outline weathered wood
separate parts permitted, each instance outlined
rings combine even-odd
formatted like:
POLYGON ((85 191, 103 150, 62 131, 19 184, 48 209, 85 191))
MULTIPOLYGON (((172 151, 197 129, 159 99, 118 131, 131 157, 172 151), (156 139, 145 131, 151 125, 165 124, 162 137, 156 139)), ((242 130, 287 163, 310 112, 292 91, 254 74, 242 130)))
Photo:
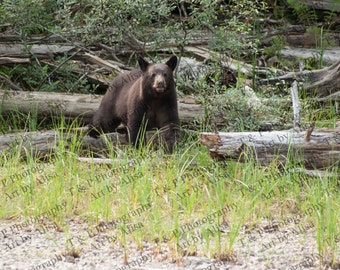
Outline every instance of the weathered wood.
POLYGON ((336 101, 340 102, 340 91, 339 91, 335 93, 325 97, 321 98, 315 98, 315 100, 320 101, 326 101, 328 102, 333 100, 336 101))
POLYGON ((71 53, 72 50, 76 49, 76 47, 72 45, 56 45, 58 44, 53 45, 35 44, 29 47, 21 44, 16 44, 0 43, 0 54, 7 57, 22 58, 26 58, 31 56, 32 54, 39 58, 52 58, 56 55, 62 55, 66 53, 71 53))
POLYGON ((109 164, 107 165, 111 164, 115 163, 115 162, 120 159, 103 158, 92 158, 78 157, 77 160, 81 162, 87 163, 104 164, 109 164))
MULTIPOLYGON (((7 152, 13 152, 20 151, 20 156, 25 157, 30 156, 41 159, 55 154, 56 150, 60 147, 62 147, 63 151, 67 151, 72 147, 72 142, 76 141, 77 142, 76 149, 83 152, 91 151, 92 155, 94 153, 101 157, 106 156, 110 149, 114 146, 118 147, 122 145, 128 145, 129 143, 127 135, 119 133, 118 132, 105 134, 98 138, 93 138, 84 134, 87 128, 79 128, 81 129, 65 130, 54 130, 30 132, 11 133, 11 134, 0 135, 0 155, 7 152)), ((158 135, 163 131, 148 131, 145 136, 146 142, 154 145, 158 145, 158 135)))
POLYGON ((320 1, 310 0, 298 0, 296 1, 303 5, 307 5, 307 6, 317 10, 327 10, 331 11, 340 12, 340 2, 335 0, 324 0, 320 1))
MULTIPOLYGON (((292 52, 294 55, 295 50, 299 51, 306 49, 312 51, 321 51, 321 49, 318 50, 314 48, 321 47, 320 40, 320 36, 316 33, 308 31, 306 26, 300 25, 286 25, 285 21, 280 21, 280 26, 264 28, 261 36, 260 41, 261 47, 268 47, 273 45, 274 39, 280 36, 284 38, 285 44, 292 48, 292 52)), ((340 45, 340 33, 337 31, 333 31, 325 27, 322 34, 326 39, 329 44, 333 44, 334 48, 327 47, 322 49, 330 50, 330 56, 333 50, 336 50, 338 45, 340 45)), ((283 51, 284 55, 286 52, 286 48, 283 51)), ((332 59, 330 58, 326 60, 332 61, 332 59)), ((304 57, 305 53, 301 56, 304 57)))
POLYGON ((300 108, 298 96, 298 88, 297 83, 298 82, 294 81, 292 87, 291 87, 292 105, 293 109, 294 125, 295 128, 299 128, 301 123, 300 120, 300 108))
MULTIPOLYGON (((265 28, 262 33, 261 35, 260 42, 261 46, 271 46, 273 42, 273 39, 278 36, 284 36, 286 37, 291 35, 292 34, 300 34, 305 32, 306 30, 304 26, 300 25, 285 25, 284 27, 276 28, 265 28)), ((281 24, 283 24, 282 21, 281 24)))
MULTIPOLYGON (((75 38, 75 36, 71 34, 68 33, 67 36, 64 32, 63 36, 56 34, 43 35, 39 34, 30 36, 29 37, 25 37, 25 41, 29 44, 38 43, 43 44, 41 43, 49 44, 64 43, 66 39, 67 40, 70 40, 75 38)), ((0 39, 2 43, 20 43, 24 40, 23 39, 22 35, 18 34, 10 33, 5 33, 0 33, 0 39)), ((10 24, 8 24, 8 28, 9 27, 13 26, 10 24)))
POLYGON ((81 141, 79 149, 88 150, 101 154, 103 151, 107 151, 108 147, 105 141, 110 140, 114 144, 127 144, 127 142, 125 134, 113 133, 104 135, 106 136, 97 139, 87 136, 76 135, 76 133, 51 130, 48 131, 26 132, 8 134, 0 136, 0 155, 4 152, 19 151, 21 156, 24 157, 31 155, 37 158, 43 158, 52 154, 53 155, 57 147, 59 147, 61 141, 65 150, 69 149, 73 137, 75 136, 81 141))
POLYGON ((295 164, 302 164, 308 169, 316 169, 325 168, 331 166, 335 166, 340 167, 340 127, 336 129, 322 129, 313 131, 309 138, 308 142, 305 141, 306 132, 283 131, 261 132, 237 132, 225 133, 221 132, 217 133, 200 133, 199 139, 201 143, 209 148, 210 154, 214 159, 221 160, 232 160, 240 162, 244 162, 253 159, 260 164, 265 166, 270 164, 285 165, 288 159, 295 164))
POLYGON ((29 58, 21 58, 5 57, 0 57, 0 65, 13 64, 29 64, 31 62, 29 58))
MULTIPOLYGON (((78 119, 83 121, 86 124, 90 122, 95 112, 99 107, 102 97, 102 96, 79 94, 73 94, 46 92, 30 92, 6 91, 0 90, 1 112, 4 115, 14 112, 20 112, 26 114, 36 114, 41 117, 49 117, 54 116, 58 117, 62 115, 67 119, 78 119)), ((204 109, 199 104, 187 103, 185 96, 182 103, 180 97, 178 102, 179 110, 180 121, 186 123, 201 119, 205 116, 204 109)))
POLYGON ((8 86, 12 89, 16 91, 23 91, 20 87, 13 83, 12 81, 5 77, 1 75, 0 76, 0 82, 1 82, 7 86, 8 86))
POLYGON ((87 57, 90 62, 97 64, 106 68, 110 70, 114 70, 120 73, 124 71, 117 65, 115 65, 105 60, 100 58, 100 57, 93 55, 89 53, 87 53, 83 54, 87 57))
MULTIPOLYGON (((304 33, 297 33, 286 35, 284 37, 287 45, 297 48, 297 47, 314 49, 312 48, 320 48, 322 44, 320 42, 320 38, 317 34, 313 33, 306 32, 304 33)), ((325 36, 327 36, 327 41, 331 43, 329 44, 335 44, 331 46, 337 46, 340 42, 340 34, 338 33, 325 30, 323 34, 325 36)), ((321 51, 321 49, 318 50, 321 51)))
POLYGON ((319 49, 298 48, 288 47, 284 47, 280 52, 280 57, 286 59, 293 61, 293 60, 302 59, 306 60, 307 59, 315 59, 319 63, 321 59, 323 65, 328 66, 340 61, 340 49, 338 48, 328 48, 323 50, 319 49))
POLYGON ((210 50, 206 48, 202 47, 193 47, 187 46, 183 48, 185 52, 194 54, 195 55, 202 59, 215 59, 219 60, 222 66, 226 67, 236 73, 241 73, 250 78, 253 76, 254 72, 258 75, 266 75, 279 74, 283 74, 283 72, 277 69, 255 68, 251 65, 241 61, 226 56, 210 50))
POLYGON ((324 97, 339 91, 340 79, 340 60, 330 66, 319 70, 310 71, 294 72, 288 73, 282 76, 268 79, 263 79, 259 80, 259 83, 269 83, 273 84, 281 81, 285 81, 291 83, 295 80, 303 83, 303 88, 311 95, 319 97, 324 97))

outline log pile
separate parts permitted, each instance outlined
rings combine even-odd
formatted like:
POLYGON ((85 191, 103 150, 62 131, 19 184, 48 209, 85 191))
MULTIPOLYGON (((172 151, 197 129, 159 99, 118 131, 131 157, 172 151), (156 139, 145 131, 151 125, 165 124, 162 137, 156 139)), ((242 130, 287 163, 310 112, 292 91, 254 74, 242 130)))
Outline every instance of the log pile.
MULTIPOLYGON (((53 71, 49 74, 51 75, 62 66, 71 62, 75 66, 71 71, 81 78, 86 77, 91 84, 98 85, 98 88, 105 91, 114 76, 122 72, 129 71, 132 67, 124 60, 134 53, 147 54, 155 51, 156 44, 149 43, 145 44, 133 37, 129 36, 119 48, 111 47, 101 44, 92 45, 91 48, 85 48, 71 42, 71 38, 66 37, 62 39, 53 35, 48 37, 33 37, 27 40, 25 44, 21 41, 20 36, 14 35, 6 35, 0 33, 0 65, 10 65, 17 64, 26 65, 31 64, 48 65, 53 71), (61 56, 68 57, 60 63, 56 59, 61 56)), ((179 54, 184 52, 187 55, 192 55, 201 60, 210 60, 217 61, 223 66, 236 73, 241 73, 248 78, 252 78, 254 71, 259 79, 266 77, 281 76, 287 73, 276 68, 257 67, 254 69, 253 65, 228 57, 224 54, 220 54, 212 51, 208 48, 208 41, 212 38, 211 33, 204 31, 195 33, 193 39, 186 40, 186 44, 183 48, 173 40, 168 40, 163 42, 164 47, 156 49, 157 52, 170 52, 179 54)), ((283 35, 287 38, 295 36, 299 33, 304 33, 308 30, 301 26, 292 25, 285 29, 273 29, 269 30, 265 29, 261 38, 261 46, 268 46, 273 42, 273 38, 278 35, 283 35)), ((317 53, 308 51, 305 38, 296 38, 303 43, 303 48, 296 48, 299 44, 293 42, 289 48, 284 48, 281 53, 281 57, 300 59, 304 59, 311 56, 316 57, 317 53)), ((328 49, 322 48, 322 57, 328 60, 324 63, 328 65, 340 62, 340 50, 336 47, 328 49)), ((9 87, 14 90, 18 90, 16 86, 8 80, 4 80, 0 78, 0 88, 9 87)), ((336 35, 328 38, 335 44, 340 45, 340 34, 336 35)), ((312 80, 314 75, 310 75, 312 80)), ((319 76, 314 79, 318 80, 319 76)))
MULTIPOLYGON (((107 88, 113 76, 123 72, 129 71, 132 67, 121 59, 134 53, 146 54, 155 51, 155 44, 151 43, 145 44, 130 35, 119 48, 98 44, 94 45, 90 48, 85 48, 72 43, 67 39, 62 39, 56 36, 31 38, 25 45, 17 35, 0 35, 0 65, 26 65, 36 63, 47 65, 53 70, 50 75, 61 67, 71 62, 77 66, 71 71, 81 78, 86 77, 91 84, 97 84, 103 91, 107 88), (57 56, 67 57, 61 63, 56 61, 57 56)), ((209 148, 211 156, 219 160, 229 159, 240 161, 255 159, 262 165, 267 165, 273 162, 284 164, 293 157, 296 162, 302 164, 307 168, 323 168, 329 166, 339 166, 340 154, 340 129, 311 131, 307 138, 305 132, 288 131, 227 133, 200 133, 200 142, 209 148)), ((165 40, 166 48, 157 48, 157 52, 169 52, 193 56, 203 62, 210 60, 215 61, 235 74, 241 74, 248 79, 254 79, 253 83, 257 85, 269 84, 276 85, 282 81, 289 85, 294 84, 294 94, 297 98, 298 85, 302 86, 308 95, 318 101, 325 102, 333 101, 340 102, 340 70, 339 49, 323 50, 324 55, 337 55, 330 58, 328 67, 316 71, 285 72, 279 69, 252 65, 212 51, 207 47, 212 33, 200 32, 191 40, 187 39, 184 47, 174 40, 165 40)), ((5 77, 0 75, 0 88, 10 88, 14 91, 0 90, 1 114, 6 115, 16 112, 27 114, 36 114, 40 117, 61 116, 70 120, 79 119, 82 123, 87 124, 100 104, 102 96, 90 95, 32 92, 26 92, 5 77)), ((37 156, 45 156, 58 146, 60 132, 54 131, 44 132, 0 135, 0 153, 22 145, 22 156, 31 153, 37 156)), ((262 33, 261 46, 265 46, 272 43, 274 37, 281 34, 286 36, 287 41, 297 45, 306 45, 306 28, 292 25, 285 29, 277 30, 270 27, 262 33)), ((205 117, 205 111, 203 107, 193 101, 187 102, 188 98, 183 97, 179 101, 179 111, 182 124, 201 120, 205 117)), ((108 148, 102 138, 97 140, 83 135, 81 147, 95 151, 108 148)), ((126 136, 115 133, 103 138, 110 138, 112 144, 126 144, 126 136)), ((303 1, 308 5, 327 10, 331 8, 330 1, 323 1, 324 5, 316 7, 314 1, 303 1)), ((330 33, 330 37, 335 44, 340 44, 340 35, 336 33, 330 33)), ((294 48, 289 48, 285 53, 290 57, 295 54, 294 48)), ((223 118, 214 120, 216 126, 223 123, 223 118)), ((68 135, 66 141, 79 134, 76 132, 68 135)), ((292 57, 300 58, 303 53, 299 53, 292 57)), ((271 21, 270 24, 277 24, 277 21, 271 21)), ((294 122, 300 122, 297 117, 294 122)), ((337 3, 336 8, 340 7, 337 3)))

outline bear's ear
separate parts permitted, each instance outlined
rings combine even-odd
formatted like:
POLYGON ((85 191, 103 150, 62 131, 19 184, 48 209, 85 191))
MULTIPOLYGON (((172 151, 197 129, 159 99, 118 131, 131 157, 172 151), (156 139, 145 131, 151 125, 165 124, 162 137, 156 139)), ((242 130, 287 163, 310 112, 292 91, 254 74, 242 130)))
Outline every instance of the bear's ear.
POLYGON ((145 72, 149 64, 148 62, 141 57, 138 57, 138 62, 140 67, 143 72, 145 72))
POLYGON ((166 63, 166 65, 168 65, 172 71, 174 71, 177 65, 177 58, 176 56, 172 56, 166 63))

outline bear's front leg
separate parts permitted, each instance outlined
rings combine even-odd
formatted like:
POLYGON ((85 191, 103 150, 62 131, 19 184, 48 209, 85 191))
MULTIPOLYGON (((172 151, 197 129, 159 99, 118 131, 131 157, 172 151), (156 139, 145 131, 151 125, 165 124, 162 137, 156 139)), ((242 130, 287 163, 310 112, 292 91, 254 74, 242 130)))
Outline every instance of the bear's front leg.
POLYGON ((164 149, 171 154, 172 154, 174 145, 178 141, 179 133, 179 126, 171 123, 171 124, 168 125, 161 128, 161 141, 162 145, 166 148, 164 149))
POLYGON ((139 148, 140 144, 140 140, 145 141, 145 134, 146 126, 147 122, 145 118, 146 114, 146 106, 139 104, 139 105, 134 107, 133 111, 129 110, 130 111, 128 115, 127 124, 127 129, 130 143, 131 143, 137 148, 139 148))

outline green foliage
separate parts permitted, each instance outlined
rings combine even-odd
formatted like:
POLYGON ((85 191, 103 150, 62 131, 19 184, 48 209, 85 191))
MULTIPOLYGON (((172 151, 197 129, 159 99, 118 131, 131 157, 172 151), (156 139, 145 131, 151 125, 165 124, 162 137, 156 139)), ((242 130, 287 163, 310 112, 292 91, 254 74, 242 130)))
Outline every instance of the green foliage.
MULTIPOLYGON (((82 1, 69 1, 65 2, 48 0, 40 1, 27 0, 21 1, 5 0, 0 11, 0 23, 11 23, 17 31, 27 35, 48 31, 76 36, 81 40, 84 45, 100 42, 113 46, 119 44, 129 38, 134 42, 143 42, 135 45, 142 47, 145 42, 154 42, 158 45, 167 38, 172 38, 183 44, 190 38, 195 36, 194 29, 205 29, 214 33, 216 30, 217 44, 222 44, 223 40, 228 42, 232 36, 231 45, 221 46, 227 50, 231 48, 235 52, 239 35, 245 36, 252 28, 252 24, 266 9, 266 1, 251 1, 247 0, 231 1, 226 5, 217 0, 212 1, 202 0, 187 3, 179 0, 168 1, 154 0, 99 1, 92 0, 82 1), (226 38, 221 35, 226 29, 231 35, 226 38), (160 27, 166 31, 159 31, 160 27)), ((240 46, 245 46, 242 38, 240 46)))
POLYGON ((273 39, 272 44, 271 46, 264 48, 264 54, 268 55, 269 57, 278 56, 280 52, 284 47, 286 44, 286 43, 283 37, 279 35, 275 35, 273 39))
MULTIPOLYGON (((17 214, 26 217, 49 210, 54 204, 64 202, 68 205, 65 210, 58 213, 55 219, 61 227, 66 220, 77 219, 94 225, 111 220, 151 201, 152 209, 135 218, 134 222, 143 222, 144 226, 140 231, 118 235, 118 241, 122 244, 168 238, 167 246, 171 249, 183 239, 201 232, 204 249, 195 243, 187 249, 205 255, 220 254, 226 251, 231 253, 235 244, 242 236, 239 230, 252 224, 261 225, 264 219, 279 220, 300 213, 312 204, 322 203, 326 211, 313 213, 308 217, 317 227, 317 241, 320 253, 325 254, 329 248, 334 261, 337 250, 334 236, 338 235, 339 218, 337 214, 339 199, 337 169, 332 172, 334 176, 301 178, 299 172, 291 172, 281 167, 278 161, 274 160, 272 166, 258 167, 255 158, 250 158, 243 164, 234 162, 218 163, 211 160, 205 148, 197 143, 197 138, 191 134, 182 140, 172 156, 163 155, 162 149, 154 151, 146 147, 139 150, 128 147, 119 150, 110 143, 109 152, 113 164, 89 164, 79 161, 76 157, 82 155, 80 144, 83 138, 78 134, 69 139, 70 129, 78 126, 72 123, 70 128, 63 122, 52 127, 58 131, 58 144, 43 173, 50 176, 45 184, 38 184, 39 173, 31 170, 26 174, 27 168, 37 166, 34 157, 27 156, 27 162, 20 161, 21 142, 12 146, 10 153, 0 154, 0 182, 17 173, 24 175, 15 182, 1 189, 0 204, 0 218, 7 218, 17 214), (214 235, 209 232, 210 226, 206 224, 197 230, 173 237, 172 232, 179 229, 181 225, 194 222, 213 213, 223 205, 236 203, 237 207, 230 211, 223 221, 219 216, 212 221, 219 227, 225 221, 231 230, 226 233, 219 231, 214 235), (108 191, 107 186, 128 178, 130 182, 117 187, 116 193, 106 192, 99 198, 94 200, 92 195, 104 190, 108 191), (34 187, 23 194, 19 188, 27 182, 34 187), (20 195, 9 200, 7 195, 20 190, 20 195), (110 175, 105 180, 97 175, 110 175), (71 141, 70 147, 65 146, 71 141)), ((171 38, 180 48, 197 35, 196 30, 204 29, 211 32, 210 47, 222 55, 231 54, 238 57, 258 57, 258 27, 257 20, 267 8, 266 1, 230 0, 227 5, 218 0, 183 1, 140 0, 110 1, 106 0, 62 1, 3 0, 0 9, 0 23, 11 23, 18 32, 24 36, 47 31, 75 37, 81 46, 100 42, 113 46, 129 41, 139 51, 147 44, 156 48, 163 45, 166 40, 171 38), (175 10, 183 8, 182 3, 189 4, 185 12, 175 10)), ((291 102, 274 96, 273 91, 267 94, 273 100, 267 103, 264 98, 254 99, 255 93, 245 88, 245 79, 239 75, 237 86, 228 87, 221 82, 222 66, 212 64, 205 70, 208 75, 193 81, 194 94, 198 97, 206 111, 204 130, 213 130, 215 124, 210 119, 222 118, 224 126, 233 131, 258 130, 268 117, 288 116, 289 110, 282 110, 283 104, 291 102)), ((52 67, 35 59, 35 65, 25 66, 0 67, 0 73, 23 88, 36 91, 89 92, 89 83, 72 72, 74 68, 70 62, 64 66, 65 58, 59 58, 57 67, 52 67)), ((40 127, 35 114, 27 116, 17 113, 8 118, 0 117, 0 132, 8 132, 22 128, 26 130, 36 130, 40 127)), ((315 111, 313 104, 301 104, 310 120, 331 119, 332 125, 336 123, 338 116, 335 106, 331 105, 328 111, 322 110, 315 111)), ((292 0, 288 2, 302 22, 309 24, 317 19, 315 12, 292 0)), ((277 36, 266 53, 273 56, 284 46, 284 38, 277 36)), ((310 32, 319 41, 321 50, 325 45, 322 29, 310 28, 310 32)), ((298 167, 293 158, 288 160, 290 168, 298 167)))
MULTIPOLYGON (((224 53, 240 57, 244 48, 249 48, 245 56, 251 56, 256 49, 253 44, 258 43, 246 37, 254 28, 255 22, 266 9, 265 1, 251 1, 247 0, 231 1, 227 4, 217 0, 212 1, 202 0, 187 2, 179 0, 168 1, 154 0, 145 0, 97 1, 93 0, 79 1, 56 1, 46 0, 40 1, 24 0, 20 1, 10 0, 4 0, 0 12, 0 23, 11 23, 11 28, 22 34, 24 42, 29 35, 44 32, 52 33, 85 47, 94 44, 102 43, 117 48, 117 53, 121 44, 127 44, 137 51, 142 51, 145 45, 155 49, 167 46, 170 41, 181 49, 190 41, 202 34, 198 30, 205 30, 212 35, 209 41, 212 49, 224 53)), ((17 84, 28 90, 87 92, 89 87, 85 86, 86 80, 78 79, 71 71, 72 65, 63 66, 54 72, 52 68, 37 61, 34 66, 26 68, 15 66, 13 71, 5 68, 0 71, 17 84)))
POLYGON ((305 4, 300 1, 292 0, 287 0, 289 6, 293 8, 293 12, 297 19, 302 23, 307 24, 305 25, 310 25, 315 22, 317 21, 317 16, 314 10, 310 8, 305 4))
POLYGON ((251 55, 252 50, 254 49, 251 41, 247 40, 246 35, 247 32, 242 31, 243 24, 239 21, 234 16, 229 22, 228 20, 228 25, 217 29, 214 34, 214 38, 210 40, 210 47, 214 50, 222 53, 225 52, 229 55, 233 55, 234 56, 239 57, 245 52, 240 49, 245 47, 250 48, 248 56, 251 55), (230 28, 238 29, 240 30, 230 31, 230 28))
POLYGON ((250 58, 252 54, 257 51, 256 44, 258 43, 257 32, 258 20, 267 10, 267 5, 266 1, 255 1, 245 0, 235 1, 233 0, 228 2, 228 9, 220 10, 220 17, 223 13, 224 20, 218 27, 214 29, 214 38, 210 42, 211 47, 215 50, 228 53, 228 54, 239 57, 243 54, 250 58), (248 37, 252 35, 252 39, 248 37), (247 47, 247 51, 243 49, 247 47))
MULTIPOLYGON (((333 23, 335 26, 339 18, 335 12, 331 10, 320 12, 317 13, 313 8, 309 7, 302 1, 291 0, 287 0, 288 5, 293 9, 293 13, 298 21, 306 25, 312 25, 316 23, 317 22, 323 22, 327 23, 328 27, 332 27, 333 23)), ((334 0, 334 2, 336 1, 338 0, 334 0)))
POLYGON ((54 13, 59 6, 60 0, 41 0, 37 1, 33 0, 3 0, 1 4, 0 11, 0 24, 10 23, 14 28, 18 32, 23 36, 45 32, 44 31, 45 28, 51 28, 54 24, 54 13))
MULTIPOLYGON (((246 227, 248 232, 264 227, 264 222, 272 223, 299 216, 294 224, 282 225, 281 230, 312 222, 315 227, 319 253, 326 258, 329 254, 336 261, 337 247, 336 238, 339 234, 339 216, 337 212, 339 207, 338 170, 334 169, 333 176, 311 177, 297 170, 291 171, 283 168, 275 160, 271 166, 258 166, 256 159, 250 158, 244 164, 230 161, 226 163, 213 161, 206 150, 192 138, 182 142, 173 155, 167 156, 161 151, 127 148, 122 151, 112 148, 109 155, 113 159, 111 164, 84 163, 77 159, 81 152, 80 143, 83 137, 79 134, 70 137, 71 129, 77 125, 67 127, 62 123, 54 128, 58 131, 58 143, 54 150, 54 156, 42 164, 29 155, 24 162, 19 160, 20 143, 11 149, 10 153, 0 155, 0 183, 2 184, 0 200, 0 218, 8 218, 15 215, 25 219, 48 211, 57 204, 66 206, 49 218, 56 223, 66 235, 76 236, 100 224, 112 221, 146 204, 151 205, 139 215, 131 217, 130 223, 143 223, 142 227, 128 234, 121 233, 126 224, 120 223, 114 228, 104 229, 94 238, 87 237, 80 247, 85 249, 108 231, 117 236, 117 243, 123 244, 134 243, 159 243, 163 238, 162 245, 169 249, 169 254, 180 256, 189 250, 204 256, 231 254, 241 243, 246 245, 252 240, 242 232, 242 227, 246 227), (179 234, 173 234, 186 224, 191 224, 211 217, 208 222, 179 234), (185 240, 194 236, 199 237, 200 241, 191 243, 187 248, 181 248, 185 240), (77 231, 71 230, 68 225, 71 219, 82 225, 77 231), (211 215, 225 206, 233 206, 222 216, 211 215), (226 223, 229 231, 213 230, 214 224, 219 228, 226 223), (313 210, 306 214, 305 209, 313 210), (118 150, 120 158, 116 158, 118 150), (310 206, 317 206, 314 210, 310 206), (67 142, 71 144, 66 148, 67 142)), ((289 161, 292 168, 298 167, 293 158, 289 161)))
POLYGON ((98 1, 91 0, 78 3, 72 2, 64 5, 63 9, 59 9, 56 17, 58 21, 58 25, 62 31, 70 31, 80 37, 84 44, 91 44, 95 42, 102 42, 111 45, 120 42, 128 37, 130 33, 144 41, 146 41, 144 37, 145 32, 145 27, 149 27, 153 25, 157 27, 161 26, 161 23, 165 21, 173 7, 172 5, 160 0, 154 1, 146 1, 142 0, 132 1, 98 1))
POLYGON ((319 27, 320 26, 311 26, 306 29, 306 32, 315 43, 315 47, 320 49, 322 50, 329 46, 335 46, 337 45, 333 42, 329 41, 329 36, 323 26, 319 27))
POLYGON ((54 92, 68 92, 89 93, 91 85, 87 81, 87 80, 72 72, 75 66, 68 62, 67 65, 63 64, 65 58, 61 57, 55 62, 60 64, 57 70, 51 68, 47 65, 39 62, 35 64, 25 66, 23 65, 15 65, 10 67, 2 66, 0 68, 0 74, 4 74, 10 80, 22 88, 31 91, 54 92))

